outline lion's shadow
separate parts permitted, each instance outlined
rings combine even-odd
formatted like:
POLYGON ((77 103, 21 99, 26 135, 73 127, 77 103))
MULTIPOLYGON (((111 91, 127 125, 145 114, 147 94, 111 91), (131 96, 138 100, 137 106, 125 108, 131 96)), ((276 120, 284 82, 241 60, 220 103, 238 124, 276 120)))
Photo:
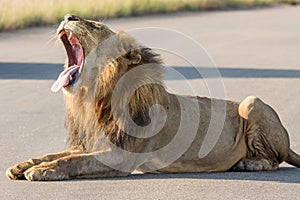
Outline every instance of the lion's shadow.
POLYGON ((56 79, 63 68, 63 64, 38 63, 18 63, 4 62, 0 62, 0 79, 9 79, 30 80, 52 80, 56 79))
POLYGON ((238 68, 216 67, 193 67, 179 66, 175 66, 167 69, 165 78, 168 80, 192 79, 215 78, 272 78, 300 78, 300 70, 288 69, 271 69, 249 68, 238 68))
MULTIPOLYGON (((224 172, 202 173, 193 173, 171 174, 134 174, 130 176, 126 177, 108 178, 100 178, 96 179, 100 181, 103 180, 138 180, 161 179, 197 179, 202 180, 200 179, 219 180, 227 180, 250 181, 265 181, 269 182, 292 183, 300 183, 300 169, 292 167, 280 167, 279 170, 275 171, 248 172, 224 172)), ((69 181, 78 181, 95 180, 93 179, 77 179, 69 181)))
MULTIPOLYGON (((166 72, 165 79, 168 80, 194 79, 213 78, 276 78, 300 78, 300 70, 286 69, 270 69, 248 68, 234 68, 220 67, 216 68, 210 67, 202 67, 180 66, 173 66, 171 67, 166 67, 166 72)), ((14 79, 27 80, 25 79, 34 80, 55 80, 59 74, 62 70, 63 64, 55 63, 22 63, 4 62, 0 62, 0 79, 14 79)))

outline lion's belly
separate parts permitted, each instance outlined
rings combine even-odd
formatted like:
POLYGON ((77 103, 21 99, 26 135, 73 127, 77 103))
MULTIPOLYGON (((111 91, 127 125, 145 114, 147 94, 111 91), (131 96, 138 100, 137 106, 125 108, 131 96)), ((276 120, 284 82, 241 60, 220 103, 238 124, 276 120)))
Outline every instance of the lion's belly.
MULTIPOLYGON (((148 169, 153 169, 157 168, 154 172, 172 173, 193 172, 225 171, 229 169, 246 155, 246 147, 243 130, 243 119, 240 118, 238 114, 238 104, 221 100, 215 100, 216 109, 219 103, 223 104, 225 102, 226 106, 225 115, 219 112, 212 117, 211 100, 207 98, 197 98, 198 104, 199 102, 200 117, 198 130, 196 130, 196 135, 193 135, 192 131, 187 131, 178 144, 172 149, 173 153, 180 155, 171 163, 170 156, 161 156, 143 164, 140 168, 141 171, 151 171, 148 169), (192 136, 193 139, 185 152, 180 152, 180 146, 185 143, 187 145, 192 136), (218 130, 216 123, 222 123, 221 129, 218 130), (211 117, 216 121, 211 122, 211 117), (164 166, 163 168, 159 168, 156 166, 164 166), (220 130, 219 134, 216 132, 220 130)), ((175 136, 170 143, 175 140, 178 133, 175 130, 175 136)), ((174 131, 171 127, 164 131, 174 131)), ((189 97, 184 97, 185 101, 189 101, 189 97)), ((191 115, 189 120, 196 120, 191 115)), ((194 101, 195 97, 190 99, 194 101)))
POLYGON ((235 144, 234 144, 233 140, 221 136, 218 142, 208 154, 204 157, 199 155, 200 153, 201 146, 196 144, 191 146, 180 158, 168 166, 157 171, 160 171, 158 172, 171 173, 196 172, 204 172, 223 171, 227 171, 246 155, 246 147, 245 140, 241 140, 235 144))

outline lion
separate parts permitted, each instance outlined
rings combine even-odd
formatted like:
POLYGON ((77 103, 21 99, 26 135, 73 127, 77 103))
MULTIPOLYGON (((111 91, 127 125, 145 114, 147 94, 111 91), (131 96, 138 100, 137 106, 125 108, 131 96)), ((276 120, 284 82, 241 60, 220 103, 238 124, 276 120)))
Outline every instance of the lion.
POLYGON ((52 91, 56 92, 63 90, 66 106, 66 119, 65 124, 68 131, 68 142, 70 148, 62 152, 49 154, 20 163, 8 169, 6 173, 8 178, 13 180, 24 179, 31 181, 49 181, 79 178, 98 178, 128 176, 137 171, 145 173, 186 173, 209 172, 277 170, 281 162, 286 162, 296 167, 300 167, 300 156, 290 149, 289 137, 276 112, 267 104, 257 97, 251 95, 240 103, 203 97, 177 95, 168 92, 162 81, 164 70, 160 56, 148 48, 141 45, 131 36, 127 32, 119 31, 115 32, 101 22, 83 19, 73 15, 67 14, 57 30, 58 37, 62 42, 66 50, 67 57, 64 69, 52 87, 52 91), (220 134, 214 135, 218 131, 216 127, 220 127, 220 134), (204 152, 200 149, 205 145, 204 152))

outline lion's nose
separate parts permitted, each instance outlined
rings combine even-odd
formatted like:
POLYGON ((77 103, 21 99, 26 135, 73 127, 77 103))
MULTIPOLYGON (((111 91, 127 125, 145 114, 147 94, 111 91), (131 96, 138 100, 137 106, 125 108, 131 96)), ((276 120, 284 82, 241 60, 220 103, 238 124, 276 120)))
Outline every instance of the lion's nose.
POLYGON ((68 14, 64 16, 64 19, 67 23, 67 21, 78 21, 79 19, 80 18, 74 15, 68 14))

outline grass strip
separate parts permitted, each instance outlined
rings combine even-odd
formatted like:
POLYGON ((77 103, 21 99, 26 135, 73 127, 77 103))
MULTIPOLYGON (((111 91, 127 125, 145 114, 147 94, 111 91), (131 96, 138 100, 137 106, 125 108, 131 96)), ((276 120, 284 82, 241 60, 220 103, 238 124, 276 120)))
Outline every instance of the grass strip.
POLYGON ((39 0, 0 0, 0 31, 16 29, 28 27, 55 24, 62 20, 64 15, 68 13, 76 14, 85 18, 94 18, 92 19, 119 17, 134 16, 147 14, 166 13, 184 11, 212 10, 234 8, 249 8, 263 6, 270 6, 289 3, 290 4, 296 4, 300 3, 300 0, 83 0, 47 0, 43 1, 39 0))

